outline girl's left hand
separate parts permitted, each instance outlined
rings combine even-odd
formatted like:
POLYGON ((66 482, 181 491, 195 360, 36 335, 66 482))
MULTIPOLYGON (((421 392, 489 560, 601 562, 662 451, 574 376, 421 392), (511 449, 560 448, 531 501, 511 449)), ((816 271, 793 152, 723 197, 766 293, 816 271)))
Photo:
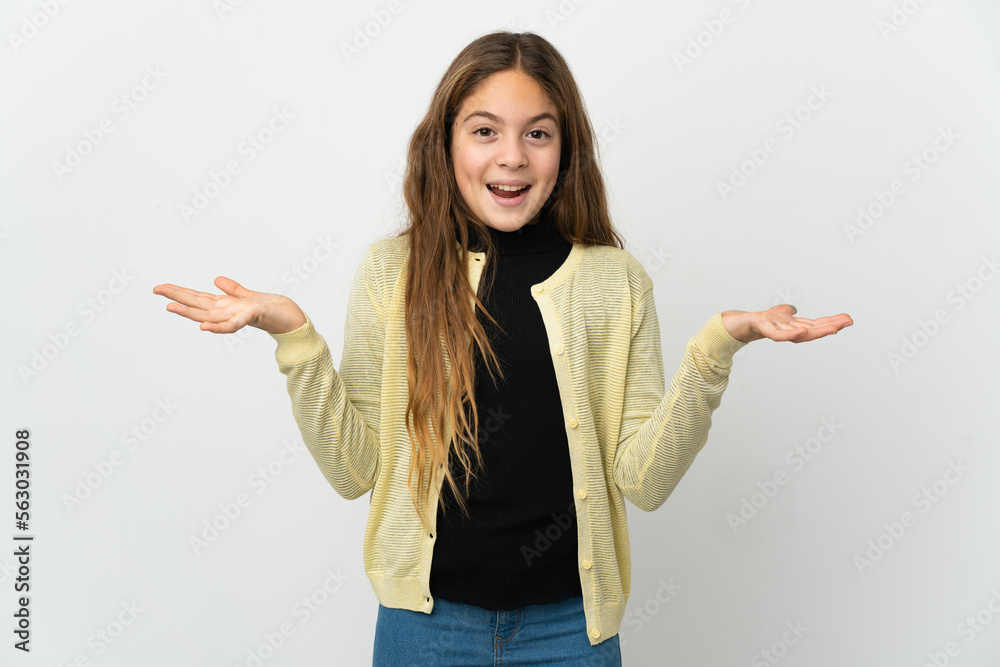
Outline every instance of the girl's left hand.
POLYGON ((838 332, 842 329, 854 323, 848 314, 843 314, 815 319, 795 317, 797 310, 793 305, 781 304, 764 311, 752 312, 733 310, 722 312, 722 321, 730 335, 743 343, 766 338, 777 341, 789 341, 797 343, 815 340, 838 332))

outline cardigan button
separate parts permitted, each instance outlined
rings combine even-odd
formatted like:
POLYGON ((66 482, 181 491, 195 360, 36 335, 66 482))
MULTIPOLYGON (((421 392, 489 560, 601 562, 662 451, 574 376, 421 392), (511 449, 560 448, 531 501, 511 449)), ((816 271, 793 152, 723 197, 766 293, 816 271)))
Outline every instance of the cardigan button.
POLYGON ((600 632, 597 628, 592 628, 590 631, 590 635, 595 639, 599 638, 600 636, 600 632))
POLYGON ((541 293, 544 289, 545 288, 541 285, 535 285, 532 289, 534 290, 533 291, 537 293, 541 293))
POLYGON ((584 499, 587 497, 587 493, 585 489, 580 489, 577 493, 577 494, 580 499, 584 499))
POLYGON ((582 563, 582 567, 587 570, 591 569, 592 565, 591 561, 585 559, 582 563))
POLYGON ((558 355, 562 355, 564 352, 563 347, 561 346, 557 346, 555 349, 556 354, 558 355))
POLYGON ((573 419, 568 420, 568 424, 571 428, 575 428, 579 425, 578 424, 577 420, 573 419))

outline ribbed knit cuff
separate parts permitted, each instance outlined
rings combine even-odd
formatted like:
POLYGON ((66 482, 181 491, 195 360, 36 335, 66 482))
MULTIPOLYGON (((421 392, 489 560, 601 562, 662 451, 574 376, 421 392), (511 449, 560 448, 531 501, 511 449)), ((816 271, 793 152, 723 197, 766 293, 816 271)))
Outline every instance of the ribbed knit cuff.
POLYGON ((705 355, 721 366, 731 366, 733 355, 748 343, 737 340, 728 332, 722 321, 721 311, 709 319, 694 339, 695 342, 705 355))
POLYGON ((315 329, 308 315, 304 313, 306 320, 305 324, 293 331, 281 334, 269 334, 277 343, 275 358, 280 365, 289 365, 301 363, 311 360, 320 354, 326 345, 325 340, 315 329))

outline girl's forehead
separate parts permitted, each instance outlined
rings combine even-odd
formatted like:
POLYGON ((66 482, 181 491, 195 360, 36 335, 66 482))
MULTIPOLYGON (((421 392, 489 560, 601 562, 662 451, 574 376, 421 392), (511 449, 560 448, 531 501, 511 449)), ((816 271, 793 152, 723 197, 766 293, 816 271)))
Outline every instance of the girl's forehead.
POLYGON ((523 72, 510 70, 491 75, 477 86, 462 102, 456 122, 464 122, 469 114, 479 111, 487 112, 503 120, 505 116, 529 118, 545 113, 550 114, 557 123, 559 116, 556 105, 536 80, 523 72))

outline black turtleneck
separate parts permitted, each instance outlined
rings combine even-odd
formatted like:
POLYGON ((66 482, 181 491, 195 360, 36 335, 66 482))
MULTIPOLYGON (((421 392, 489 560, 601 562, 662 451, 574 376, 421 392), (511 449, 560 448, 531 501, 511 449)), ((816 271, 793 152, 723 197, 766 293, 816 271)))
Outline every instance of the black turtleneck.
MULTIPOLYGON (((572 490, 573 482, 561 402, 544 323, 529 288, 549 277, 565 262, 572 244, 558 236, 547 219, 509 233, 488 228, 498 254, 488 259, 480 284, 492 283, 487 293, 479 292, 487 310, 500 324, 502 331, 476 310, 505 375, 494 384, 477 350, 475 354, 475 399, 480 421, 478 440, 485 465, 470 485, 469 518, 463 515, 447 483, 443 485, 430 578, 431 595, 492 610, 510 610, 529 605, 557 602, 582 594, 577 559, 577 529, 572 490)), ((482 250, 486 248, 473 229, 469 249, 482 250)), ((457 480, 462 483, 461 466, 452 466, 457 480)))

